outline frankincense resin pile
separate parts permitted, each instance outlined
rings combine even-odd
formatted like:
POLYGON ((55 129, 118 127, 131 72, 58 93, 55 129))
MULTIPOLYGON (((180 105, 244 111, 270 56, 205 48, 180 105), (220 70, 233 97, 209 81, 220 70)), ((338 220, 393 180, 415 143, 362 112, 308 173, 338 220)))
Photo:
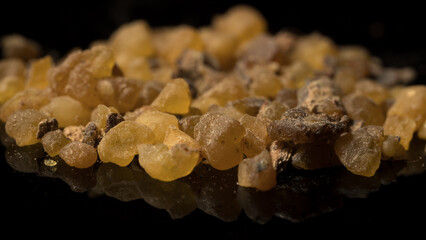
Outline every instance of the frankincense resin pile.
POLYGON ((0 62, 0 119, 4 121, 7 133, 21 146, 41 143, 49 157, 59 155, 68 165, 78 168, 87 168, 99 163, 111 162, 124 167, 130 164, 137 155, 140 166, 152 177, 164 181, 170 181, 189 175, 198 164, 209 164, 220 171, 238 166, 238 185, 266 191, 276 186, 276 174, 285 174, 285 167, 311 170, 343 165, 353 174, 373 177, 382 160, 405 158, 413 135, 426 140, 426 87, 422 85, 406 85, 416 77, 411 68, 384 68, 379 59, 360 46, 338 46, 329 38, 318 33, 298 35, 283 30, 273 35, 267 32, 267 23, 259 12, 249 6, 237 6, 214 18, 211 25, 197 29, 187 25, 153 28, 143 20, 134 21, 123 25, 106 40, 96 41, 87 50, 74 50, 56 62, 51 56, 41 56, 38 44, 19 35, 6 36, 2 40, 4 58, 0 62))

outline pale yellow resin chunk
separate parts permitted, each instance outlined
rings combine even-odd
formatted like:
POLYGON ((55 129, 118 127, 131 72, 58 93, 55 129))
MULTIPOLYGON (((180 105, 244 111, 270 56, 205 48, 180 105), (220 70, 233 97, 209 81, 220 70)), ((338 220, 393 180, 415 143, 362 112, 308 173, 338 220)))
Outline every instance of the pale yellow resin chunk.
POLYGON ((195 166, 197 165, 199 157, 199 151, 193 149, 183 144, 179 144, 175 145, 169 149, 166 145, 161 143, 159 144, 143 144, 138 146, 139 160, 140 164, 151 177, 163 181, 172 181, 190 174, 195 166))
POLYGON ((252 187, 262 191, 266 191, 270 190, 275 187, 276 183, 276 172, 273 167, 271 158, 268 150, 264 149, 261 153, 251 158, 246 158, 239 164, 238 169, 238 185, 245 187, 252 187))
POLYGON ((135 122, 143 124, 149 127, 153 132, 155 136, 155 142, 158 143, 162 143, 164 139, 166 132, 170 125, 172 125, 178 127, 178 119, 173 115, 166 113, 164 113, 154 109, 150 109, 152 110, 147 110, 141 113, 135 120, 135 122))
POLYGON ((89 109, 85 107, 82 103, 68 96, 60 96, 52 99, 47 105, 44 106, 39 110, 54 118, 58 121, 59 127, 60 128, 73 125, 84 125, 88 123, 90 119, 90 113, 89 109))
POLYGON ((23 146, 35 144, 41 141, 37 138, 37 134, 39 127, 39 123, 43 120, 49 118, 46 114, 34 109, 25 109, 27 110, 22 110, 14 112, 8 119, 5 125, 5 129, 7 133, 10 137, 14 138, 18 146, 23 146))
POLYGON ((60 150, 66 145, 72 141, 66 137, 65 136, 62 131, 62 130, 58 129, 58 130, 48 132, 42 137, 41 142, 42 144, 44 149, 49 156, 53 157, 59 154, 60 150))
POLYGON ((75 141, 68 144, 62 148, 59 154, 60 157, 70 166, 78 168, 88 168, 92 166, 97 160, 98 155, 97 154, 96 150, 93 146, 80 142, 75 141))
POLYGON ((102 162, 111 162, 116 164, 120 166, 127 166, 132 161, 134 157, 137 153, 137 145, 142 144, 150 144, 154 143, 155 136, 150 128, 142 124, 130 121, 123 121, 117 125, 107 132, 100 142, 98 146, 98 150, 99 156, 102 162))
POLYGON ((174 114, 183 114, 188 113, 191 102, 191 97, 189 87, 186 81, 181 78, 177 78, 166 84, 165 86, 157 97, 152 103, 151 106, 163 112, 174 114))

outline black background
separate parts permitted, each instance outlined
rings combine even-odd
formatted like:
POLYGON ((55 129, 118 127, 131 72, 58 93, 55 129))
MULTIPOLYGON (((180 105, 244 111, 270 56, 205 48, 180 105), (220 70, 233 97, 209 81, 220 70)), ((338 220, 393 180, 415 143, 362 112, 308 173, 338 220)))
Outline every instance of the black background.
MULTIPOLYGON (((278 1, 197 1, 193 0, 171 1, 162 0, 147 1, 23 1, 18 0, 0 4, 0 34, 20 33, 39 42, 46 53, 54 53, 60 56, 77 46, 84 48, 94 40, 107 38, 120 24, 136 19, 146 19, 152 27, 182 23, 197 26, 209 25, 214 14, 221 13, 236 3, 248 3, 263 13, 268 22, 270 32, 274 33, 282 29, 290 29, 305 33, 317 31, 329 36, 338 44, 354 44, 366 46, 372 54, 382 58, 386 66, 414 66, 418 73, 418 83, 425 84, 426 66, 426 39, 423 35, 425 22, 421 7, 406 1, 395 4, 374 4, 370 2, 342 1, 333 4, 322 1, 318 3, 278 1)), ((367 237, 371 233, 390 235, 397 233, 408 234, 419 237, 425 236, 424 226, 426 209, 425 184, 425 175, 403 178, 373 194, 367 199, 356 199, 348 200, 345 207, 299 224, 292 224, 288 221, 276 218, 265 225, 257 225, 243 215, 236 222, 226 223, 197 210, 184 219, 171 220, 165 211, 152 208, 142 201, 124 203, 108 197, 88 199, 85 194, 72 192, 66 184, 60 180, 24 174, 12 170, 2 158, 0 170, 2 205, 0 215, 7 222, 0 225, 2 230, 11 230, 10 226, 17 226, 27 231, 14 231, 15 234, 29 233, 49 236, 54 230, 63 229, 61 237, 72 233, 83 234, 80 230, 90 229, 93 233, 127 232, 139 237, 175 234, 192 238, 215 237, 242 239, 280 234, 281 238, 296 234, 300 235, 327 236, 344 229, 344 236, 356 234, 367 237)), ((0 154, 4 157, 4 150, 2 146, 0 154)))

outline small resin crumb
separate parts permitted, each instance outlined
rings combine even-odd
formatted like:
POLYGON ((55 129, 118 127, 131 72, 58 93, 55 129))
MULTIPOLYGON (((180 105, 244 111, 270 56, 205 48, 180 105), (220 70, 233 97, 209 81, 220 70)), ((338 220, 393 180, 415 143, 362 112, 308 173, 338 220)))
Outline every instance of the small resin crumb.
POLYGON ((78 142, 71 142, 63 147, 59 152, 59 156, 70 166, 78 168, 86 168, 90 167, 96 163, 98 156, 95 148, 91 146, 84 143, 78 142))
POLYGON ((43 162, 45 166, 51 167, 55 167, 56 166, 58 162, 52 159, 45 159, 43 162))
POLYGON ((83 138, 82 142, 92 146, 94 147, 98 147, 97 146, 101 137, 101 133, 97 126, 94 122, 89 122, 83 131, 83 138))
POLYGON ((41 142, 43 146, 44 149, 49 156, 53 157, 59 154, 60 150, 66 145, 72 141, 66 137, 65 136, 62 131, 62 130, 58 129, 58 130, 48 132, 42 137, 41 142))
POLYGON ((56 119, 54 118, 48 118, 50 119, 45 119, 40 122, 38 126, 37 137, 39 139, 40 139, 47 133, 58 129, 58 123, 56 119))
POLYGON ((81 125, 77 126, 68 126, 63 129, 63 134, 69 139, 73 141, 77 141, 82 142, 84 138, 84 131, 85 127, 81 125))
POLYGON ((272 161, 269 153, 265 148, 261 153, 257 155, 252 158, 246 158, 239 164, 238 169, 238 185, 245 187, 253 187, 262 191, 266 191, 270 190, 275 187, 276 183, 276 173, 273 167, 272 161))
POLYGON ((108 114, 107 116, 105 130, 104 130, 106 134, 111 128, 112 128, 121 122, 125 120, 124 119, 122 115, 118 113, 113 112, 113 113, 108 114))
POLYGON ((382 159, 386 160, 389 159, 396 160, 407 159, 408 155, 407 156, 407 152, 404 148, 400 143, 400 137, 394 136, 385 136, 384 140, 382 144, 382 159))

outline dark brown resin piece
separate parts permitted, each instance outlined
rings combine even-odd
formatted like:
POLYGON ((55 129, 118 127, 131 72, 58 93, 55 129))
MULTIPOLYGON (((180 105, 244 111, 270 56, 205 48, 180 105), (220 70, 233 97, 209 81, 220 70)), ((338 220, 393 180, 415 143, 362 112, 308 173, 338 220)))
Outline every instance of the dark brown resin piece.
POLYGON ((321 77, 310 82, 304 87, 298 90, 298 102, 299 106, 308 108, 311 112, 318 113, 325 113, 331 115, 336 112, 340 116, 344 114, 344 110, 343 105, 341 101, 339 88, 336 85, 330 78, 326 77, 321 77))
POLYGON ((290 143, 291 142, 277 141, 273 141, 270 147, 270 153, 273 166, 277 173, 278 174, 284 171, 289 163, 294 150, 294 144, 290 143))
POLYGON ((287 141, 291 141, 295 143, 310 143, 318 141, 325 141, 334 139, 347 130, 350 118, 345 115, 342 118, 336 115, 316 114, 309 113, 308 109, 301 107, 290 109, 284 113, 281 120, 272 121, 268 128, 268 134, 272 140, 287 141))
POLYGON ((37 139, 41 139, 47 132, 53 131, 58 129, 58 123, 56 119, 54 118, 48 118, 50 119, 45 119, 40 122, 38 126, 38 130, 36 135, 37 137, 37 139))
POLYGON ((106 133, 112 128, 121 122, 125 120, 121 114, 117 113, 112 113, 108 115, 106 124, 105 133, 106 133))
POLYGON ((97 125, 93 122, 89 122, 83 132, 83 140, 82 142, 92 146, 95 147, 97 146, 100 140, 100 132, 97 127, 97 125))

